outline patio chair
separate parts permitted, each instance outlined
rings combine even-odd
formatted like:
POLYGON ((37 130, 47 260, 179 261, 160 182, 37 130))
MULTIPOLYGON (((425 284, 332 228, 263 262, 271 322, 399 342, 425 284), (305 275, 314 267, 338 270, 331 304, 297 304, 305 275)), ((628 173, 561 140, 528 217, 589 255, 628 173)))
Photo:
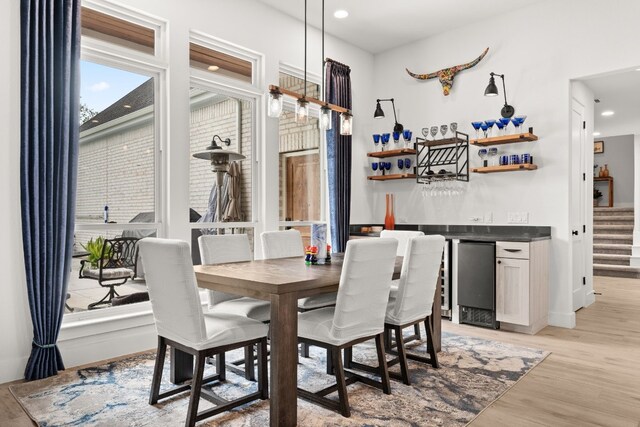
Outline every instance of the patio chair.
POLYGON ((102 251, 102 256, 97 267, 92 267, 87 260, 81 260, 81 266, 78 277, 88 279, 97 280, 100 286, 108 288, 108 293, 100 300, 88 305, 89 310, 93 309, 100 305, 111 304, 114 297, 119 296, 114 287, 125 284, 128 280, 136 277, 137 245, 139 239, 130 237, 117 237, 119 238, 105 239, 102 251))

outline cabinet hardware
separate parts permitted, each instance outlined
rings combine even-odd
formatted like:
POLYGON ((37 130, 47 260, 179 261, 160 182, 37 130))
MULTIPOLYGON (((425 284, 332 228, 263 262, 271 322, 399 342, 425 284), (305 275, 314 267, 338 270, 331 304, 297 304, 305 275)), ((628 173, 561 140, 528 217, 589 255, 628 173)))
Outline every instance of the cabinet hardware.
POLYGON ((522 250, 520 249, 509 249, 505 248, 504 250, 508 252, 513 252, 511 253, 519 252, 522 250))
POLYGON ((497 263, 500 264, 503 262, 500 260, 498 260, 497 263))
POLYGON ((572 233, 572 235, 577 236, 579 234, 577 230, 573 230, 572 233))

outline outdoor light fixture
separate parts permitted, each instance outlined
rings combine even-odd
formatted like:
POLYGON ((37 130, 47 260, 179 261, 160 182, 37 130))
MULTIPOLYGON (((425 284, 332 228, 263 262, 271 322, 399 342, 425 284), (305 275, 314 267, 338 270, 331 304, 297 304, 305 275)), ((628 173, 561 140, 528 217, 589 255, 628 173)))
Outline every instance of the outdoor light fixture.
POLYGON ((221 193, 225 175, 229 169, 229 163, 232 161, 239 161, 243 160, 247 157, 231 150, 224 149, 216 143, 216 139, 228 146, 230 145, 231 141, 229 138, 223 139, 218 135, 214 135, 210 144, 205 150, 194 153, 192 157, 210 161, 212 171, 216 174, 217 197, 216 212, 216 219, 220 222, 221 214, 221 204, 222 200, 221 193))
MULTIPOLYGON (((297 99, 295 114, 295 123, 304 124, 308 123, 310 112, 309 108, 311 103, 320 106, 319 127, 323 130, 330 130, 332 126, 332 110, 340 114, 340 135, 351 135, 353 117, 349 109, 333 104, 326 102, 324 93, 320 100, 307 95, 307 0, 305 0, 305 19, 304 24, 305 28, 304 71, 304 88, 302 94, 273 85, 269 85, 269 96, 268 100, 267 113, 269 117, 280 117, 283 110, 283 96, 289 96, 297 99), (342 133, 343 129, 349 131, 349 133, 342 133)), ((322 3, 322 59, 323 71, 325 66, 324 51, 324 0, 322 3)))
POLYGON ((376 109, 374 113, 374 118, 384 118, 385 116, 384 112, 381 107, 381 102, 389 101, 392 103, 395 123, 394 128, 394 132, 403 132, 404 128, 402 124, 398 123, 397 118, 394 100, 393 97, 389 99, 377 99, 376 102, 377 102, 376 109))
POLYGON ((485 90, 484 95, 489 97, 498 96, 498 88, 495 83, 495 79, 494 76, 498 76, 502 79, 503 89, 503 93, 505 102, 504 106, 501 111, 501 116, 507 118, 511 118, 515 113, 515 108, 508 104, 506 94, 506 88, 504 78, 504 74, 499 74, 492 72, 490 74, 490 80, 488 85, 485 90))

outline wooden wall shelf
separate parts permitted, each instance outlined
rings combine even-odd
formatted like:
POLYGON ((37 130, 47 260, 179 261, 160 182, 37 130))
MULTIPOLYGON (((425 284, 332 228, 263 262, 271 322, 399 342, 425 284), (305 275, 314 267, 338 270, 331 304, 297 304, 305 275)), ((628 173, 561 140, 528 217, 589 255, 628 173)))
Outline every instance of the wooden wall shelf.
POLYGON ((474 139, 470 141, 472 145, 484 146, 503 145, 501 144, 515 143, 537 141, 538 137, 534 134, 530 133, 523 133, 521 134, 517 134, 501 136, 479 139, 474 139))
POLYGON ((472 172, 477 173, 486 173, 505 172, 523 170, 536 170, 538 167, 534 164, 516 164, 512 165, 504 165, 475 168, 472 169, 472 172))
POLYGON ((368 157, 380 158, 384 158, 405 155, 416 155, 416 149, 406 148, 401 149, 389 150, 384 151, 372 152, 367 153, 368 157))
POLYGON ((384 181, 389 180, 410 179, 416 179, 416 175, 414 174, 389 174, 390 175, 367 176, 368 180, 384 181))

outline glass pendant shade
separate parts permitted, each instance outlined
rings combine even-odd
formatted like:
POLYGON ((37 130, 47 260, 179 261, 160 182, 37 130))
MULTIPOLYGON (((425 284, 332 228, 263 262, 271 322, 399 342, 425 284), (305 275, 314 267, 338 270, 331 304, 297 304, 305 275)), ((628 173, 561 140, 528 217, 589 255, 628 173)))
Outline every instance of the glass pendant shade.
POLYGON ((323 130, 331 130, 332 126, 332 117, 331 110, 329 107, 323 106, 320 111, 319 124, 320 128, 323 130))
POLYGON ((351 114, 347 113, 342 113, 340 116, 340 134, 345 136, 352 135, 352 131, 353 117, 351 114))
POLYGON ((295 119, 296 123, 301 124, 307 124, 309 119, 309 102, 302 98, 297 101, 295 111, 295 119))
POLYGON ((269 92, 268 105, 268 117, 280 117, 283 110, 283 96, 280 92, 269 92))

